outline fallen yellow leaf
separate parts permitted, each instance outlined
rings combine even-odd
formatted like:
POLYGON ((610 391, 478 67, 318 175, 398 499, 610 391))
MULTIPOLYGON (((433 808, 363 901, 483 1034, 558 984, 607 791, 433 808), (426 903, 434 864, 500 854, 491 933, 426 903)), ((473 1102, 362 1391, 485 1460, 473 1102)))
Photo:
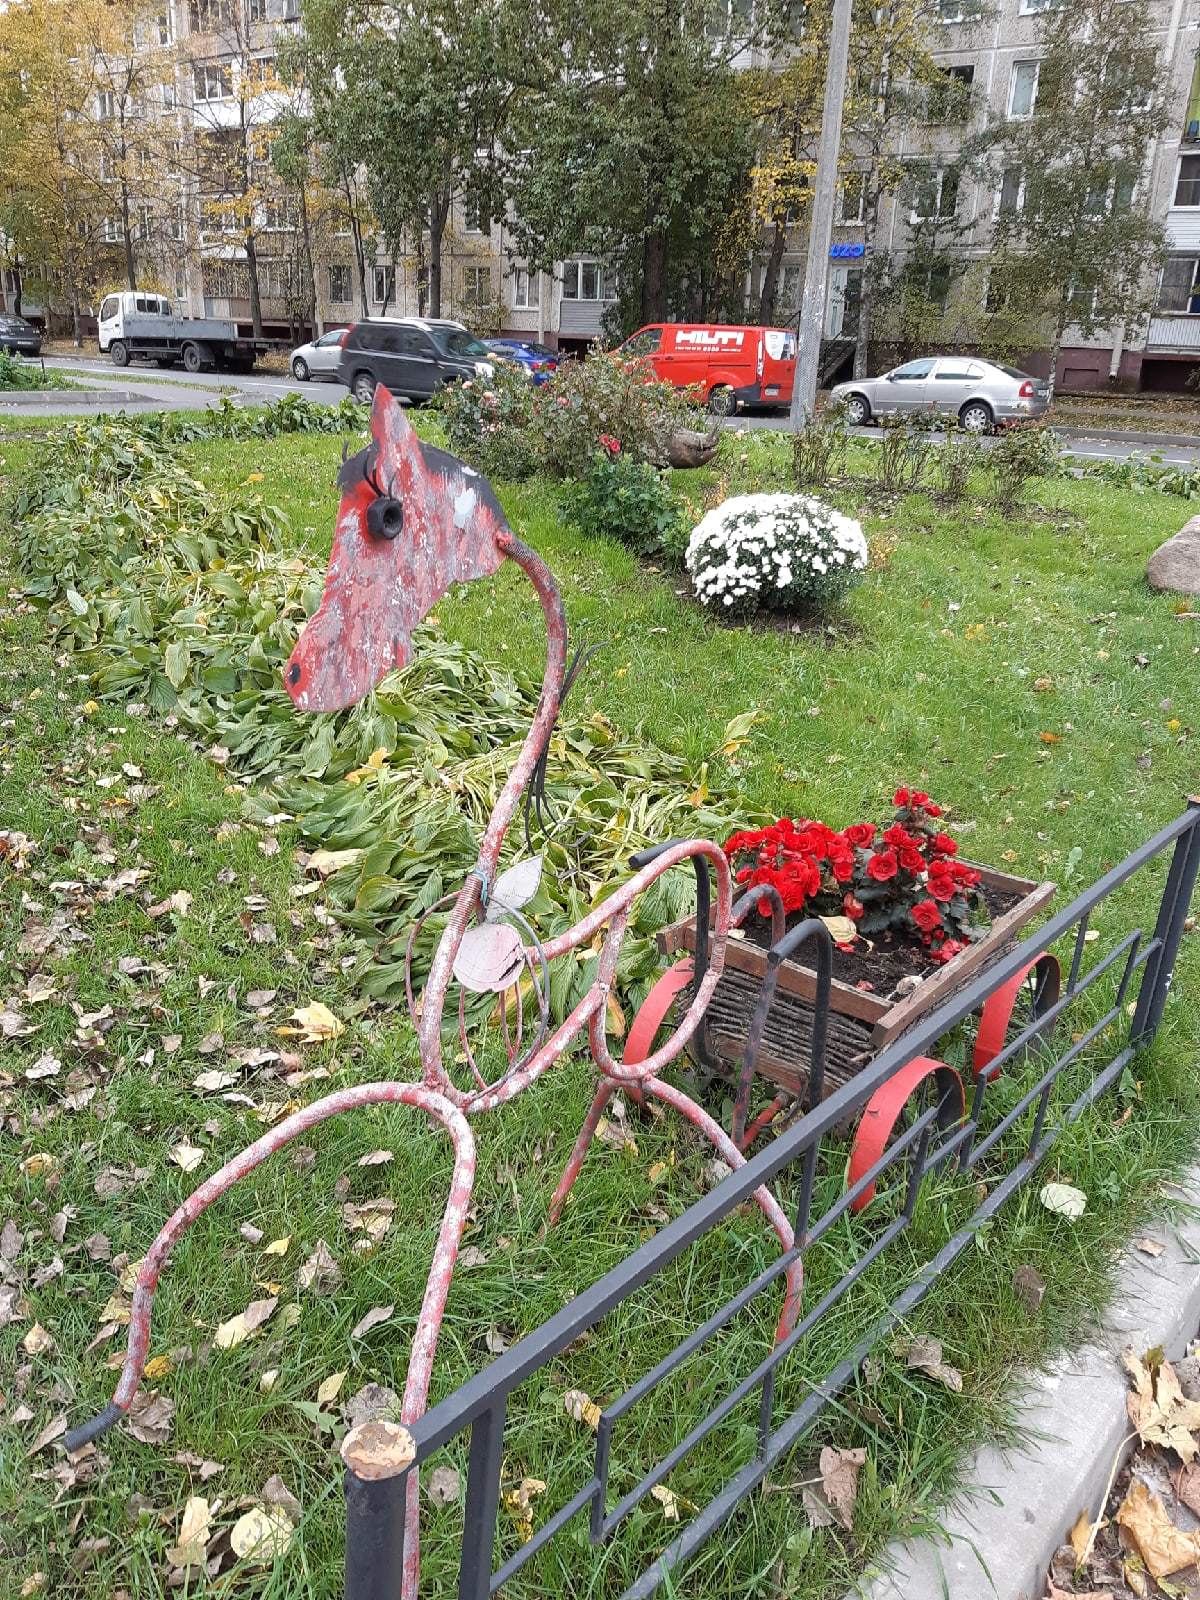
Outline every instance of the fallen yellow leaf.
POLYGON ((319 1386, 316 1397, 318 1406, 323 1406, 334 1400, 340 1392, 347 1375, 347 1370, 341 1370, 329 1375, 319 1386))
POLYGON ((268 1243, 264 1248, 263 1253, 270 1256, 284 1256, 290 1247, 291 1236, 284 1236, 268 1243))
POLYGON ((1116 1515, 1116 1522, 1128 1532, 1151 1576, 1160 1579, 1191 1565, 1200 1557, 1200 1542, 1195 1534, 1186 1534, 1172 1523, 1161 1499, 1137 1476, 1131 1479, 1130 1488, 1116 1515))
POLYGON ((259 1564, 268 1564, 285 1554, 291 1542, 293 1531, 292 1523, 283 1511, 276 1507, 259 1507, 253 1508, 237 1520, 230 1533, 230 1543, 236 1555, 259 1564))
POLYGON ((344 1026, 329 1008, 320 1002, 313 1002, 306 1006, 298 1008, 291 1013, 292 1019, 297 1023, 297 1027, 281 1026, 275 1030, 281 1036, 298 1037, 303 1042, 320 1042, 335 1039, 344 1032, 344 1026))

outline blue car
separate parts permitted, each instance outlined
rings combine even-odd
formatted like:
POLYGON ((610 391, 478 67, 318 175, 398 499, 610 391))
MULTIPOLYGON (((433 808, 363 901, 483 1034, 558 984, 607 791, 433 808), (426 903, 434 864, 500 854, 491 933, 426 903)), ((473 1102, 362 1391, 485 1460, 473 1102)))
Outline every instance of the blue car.
POLYGON ((503 358, 514 360, 525 368, 536 385, 546 382, 557 368, 559 353, 537 342, 509 338, 485 340, 487 348, 503 358))

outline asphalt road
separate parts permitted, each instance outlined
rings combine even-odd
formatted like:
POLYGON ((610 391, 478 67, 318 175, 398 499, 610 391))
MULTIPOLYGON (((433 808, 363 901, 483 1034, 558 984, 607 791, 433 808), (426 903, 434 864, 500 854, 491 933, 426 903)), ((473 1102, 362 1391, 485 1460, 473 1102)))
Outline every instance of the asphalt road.
MULTIPOLYGON (((85 355, 79 358, 46 356, 46 368, 82 375, 75 380, 84 385, 94 376, 96 388, 120 393, 121 401, 74 398, 71 391, 49 391, 35 403, 8 405, 0 397, 0 417, 14 418, 97 413, 120 409, 136 412, 161 409, 198 409, 226 393, 247 404, 263 403, 298 392, 319 403, 337 403, 349 393, 343 385, 329 381, 298 383, 287 374, 193 374, 136 364, 124 369, 115 369, 106 358, 85 355)), ((1087 459, 1121 460, 1135 454, 1154 453, 1165 464, 1200 467, 1200 438, 1195 445, 1157 444, 1149 436, 1129 441, 1088 436, 1064 440, 1064 454, 1087 459)), ((784 431, 788 418, 774 414, 742 414, 728 425, 753 430, 784 431)), ((859 431, 862 438, 879 438, 879 429, 867 428, 859 431)))

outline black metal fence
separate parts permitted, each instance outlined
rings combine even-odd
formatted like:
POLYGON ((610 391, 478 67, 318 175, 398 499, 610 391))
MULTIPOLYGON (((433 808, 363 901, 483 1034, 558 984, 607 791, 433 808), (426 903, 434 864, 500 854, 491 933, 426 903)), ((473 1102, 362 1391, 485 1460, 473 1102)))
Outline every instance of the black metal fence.
POLYGON ((625 1589, 622 1600, 649 1596, 724 1523, 850 1382, 874 1345, 904 1319, 1012 1196, 1033 1176, 1065 1130, 1117 1081, 1159 1026, 1200 865, 1200 800, 880 1054, 869 1065, 619 1264, 431 1410, 411 1428, 411 1464, 390 1477, 347 1474, 347 1600, 397 1600, 403 1556, 403 1510, 411 1473, 446 1446, 469 1437, 466 1495, 457 1579, 458 1600, 487 1600, 577 1519, 594 1547, 613 1539, 652 1490, 740 1406, 758 1396, 755 1442, 716 1493, 625 1589), (742 1206, 759 1185, 790 1177, 794 1185, 796 1246, 763 1269, 600 1412, 589 1475, 499 1566, 495 1560, 506 1424, 514 1393, 742 1206), (719 1344, 723 1331, 799 1259, 806 1261, 859 1197, 891 1177, 892 1205, 861 1217, 865 1246, 783 1340, 770 1349, 624 1493, 614 1499, 609 1487, 613 1440, 620 1423, 683 1363, 719 1344), (1061 948, 1068 977, 1050 1007, 1035 1007, 989 1069, 977 1076, 966 1117, 947 1122, 938 1103, 917 1110, 876 1164, 820 1213, 813 1216, 814 1180, 824 1145, 846 1154, 838 1136, 878 1088, 916 1056, 933 1054, 939 1042, 1043 951, 1061 948), (925 1264, 916 1268, 854 1342, 815 1379, 805 1375, 802 1400, 781 1403, 780 1380, 798 1349, 856 1282, 910 1226, 924 1184, 955 1169, 987 1180, 984 1197, 925 1264), (1103 948, 1091 926, 1096 909, 1138 873, 1170 854, 1154 930, 1133 927, 1103 948), (1072 1005, 1076 1030, 1062 1049, 1049 1042, 1053 1026, 1072 1005), (997 1102, 1000 1069, 1021 1056, 1026 1070, 997 1102))

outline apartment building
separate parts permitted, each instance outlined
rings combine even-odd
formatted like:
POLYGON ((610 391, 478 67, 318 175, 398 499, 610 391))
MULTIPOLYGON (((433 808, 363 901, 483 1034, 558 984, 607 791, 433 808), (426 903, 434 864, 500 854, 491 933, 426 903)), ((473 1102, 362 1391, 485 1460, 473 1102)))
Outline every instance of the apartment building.
MULTIPOLYGON (((927 177, 916 200, 907 187, 885 200, 874 246, 898 261, 913 247, 917 225, 939 219, 954 223, 960 269, 955 284, 930 282, 930 294, 945 307, 943 337, 952 344, 969 321, 960 297, 975 294, 986 304, 988 281, 984 263, 990 229, 999 206, 1018 202, 1019 170, 1007 171, 992 185, 970 178, 956 166, 969 132, 986 118, 1022 119, 1030 114, 1037 93, 1040 14, 1063 0, 995 0, 982 21, 970 0, 940 0, 938 61, 946 75, 946 92, 933 99, 930 113, 913 112, 897 134, 895 155, 920 164, 927 177)), ((1181 388, 1200 360, 1200 7, 1195 0, 1128 0, 1144 13, 1145 41, 1157 51, 1169 77, 1170 116, 1151 147, 1134 202, 1165 221, 1172 253, 1158 285, 1154 314, 1136 337, 1125 342, 1118 332, 1085 337, 1078 328, 1068 330, 1056 377, 1064 388, 1181 388)), ((830 372, 846 362, 856 331, 862 274, 869 264, 864 246, 861 187, 851 178, 841 187, 827 287, 825 332, 831 355, 830 372)), ((796 239, 784 261, 776 320, 787 321, 798 308, 804 273, 803 239, 796 239)))

